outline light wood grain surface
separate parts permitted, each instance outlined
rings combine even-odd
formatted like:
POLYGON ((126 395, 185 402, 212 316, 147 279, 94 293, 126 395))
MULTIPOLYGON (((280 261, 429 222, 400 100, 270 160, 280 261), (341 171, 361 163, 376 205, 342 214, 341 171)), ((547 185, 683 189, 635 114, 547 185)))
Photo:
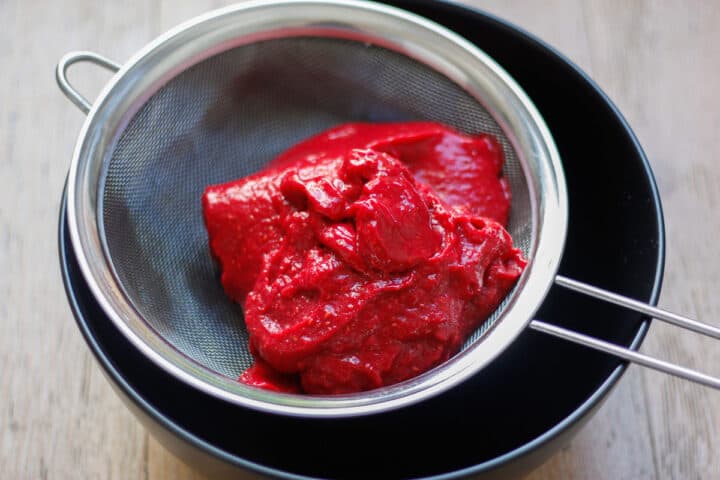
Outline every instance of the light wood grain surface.
MULTIPOLYGON (((0 279, 0 479, 202 479, 154 441, 115 396, 84 343, 67 306, 59 273, 56 240, 58 205, 73 146, 84 118, 57 90, 52 72, 59 57, 69 50, 91 49, 121 62, 154 37, 183 20, 229 2, 204 0, 128 2, 0 0, 0 279)), ((558 48, 594 78, 626 116, 647 153, 658 180, 666 218, 668 259, 661 306, 719 324, 720 316, 720 62, 720 3, 715 1, 627 0, 477 0, 466 1, 518 24, 558 48)), ((720 479, 720 393, 633 366, 601 410, 570 444, 527 478, 534 480, 557 479, 720 479)), ((720 375, 720 344, 654 323, 642 350, 720 375)), ((94 68, 75 71, 73 78, 83 91, 96 93, 108 77, 94 68)))

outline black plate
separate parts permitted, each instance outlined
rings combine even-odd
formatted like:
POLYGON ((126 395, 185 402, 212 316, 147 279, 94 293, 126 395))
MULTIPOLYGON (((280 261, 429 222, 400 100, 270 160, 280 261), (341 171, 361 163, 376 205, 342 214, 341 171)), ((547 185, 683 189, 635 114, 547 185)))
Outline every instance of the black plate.
MULTIPOLYGON (((546 458, 586 421, 624 371, 624 364, 612 357, 528 330, 492 364, 461 386, 425 402, 390 413, 350 419, 312 420, 266 414, 233 406, 186 387, 146 360, 131 346, 104 315, 88 291, 68 243, 64 200, 60 218, 60 257, 68 298, 81 330, 117 392, 158 438, 187 461, 213 474, 231 474, 247 470, 286 477, 401 478, 428 476, 451 478, 473 475, 501 478, 527 471, 546 458)), ((560 271, 565 275, 655 304, 659 295, 664 257, 664 235, 660 202, 649 165, 631 130, 605 95, 579 70, 547 45, 504 21, 461 6, 440 2, 390 1, 396 5, 433 19, 471 40, 497 60, 526 91, 544 117, 560 150, 568 183, 570 210, 569 233, 560 271)), ((537 317, 624 345, 639 346, 649 324, 642 316, 557 288, 552 289, 537 317)))

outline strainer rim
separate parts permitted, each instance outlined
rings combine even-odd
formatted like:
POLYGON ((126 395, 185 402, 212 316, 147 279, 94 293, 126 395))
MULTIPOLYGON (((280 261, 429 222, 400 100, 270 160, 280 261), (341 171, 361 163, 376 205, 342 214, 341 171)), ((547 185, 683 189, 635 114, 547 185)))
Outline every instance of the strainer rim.
MULTIPOLYGON (((212 395, 237 404, 275 413, 309 416, 348 416, 379 412, 410 404, 445 390, 464 380, 478 369, 470 355, 471 348, 453 358, 455 369, 437 369, 435 382, 423 388, 417 388, 403 395, 370 403, 353 401, 358 396, 352 396, 348 401, 343 397, 317 397, 305 396, 297 402, 297 396, 269 393, 250 387, 237 387, 250 391, 248 396, 242 396, 201 380, 157 352, 126 323, 115 310, 99 284, 85 252, 76 207, 76 187, 79 166, 86 148, 92 150, 88 138, 90 134, 97 136, 97 121, 103 108, 115 108, 110 101, 123 81, 142 61, 181 34, 212 20, 262 7, 330 6, 361 10, 400 19, 430 30, 469 52, 495 75, 501 78, 530 117, 545 149, 546 167, 552 167, 555 184, 554 206, 556 215, 548 221, 554 235, 547 235, 535 240, 535 252, 539 251, 541 245, 551 245, 543 249, 552 253, 542 265, 533 257, 521 281, 526 285, 532 273, 539 268, 546 278, 545 284, 536 288, 534 305, 530 307, 531 313, 514 329, 506 328, 504 347, 497 349, 490 359, 484 358, 484 365, 498 354, 523 330, 540 304, 551 285, 563 250, 567 223, 567 196, 559 155, 546 125, 528 97, 504 70, 478 48, 447 29, 420 16, 389 6, 352 0, 284 0, 272 2, 260 1, 231 6, 201 15, 170 30, 137 52, 121 69, 105 87, 90 111, 78 138, 70 169, 68 187, 68 220, 70 237, 82 272, 95 298, 124 336, 148 358, 180 380, 212 395), (320 408, 312 404, 326 399, 333 406, 320 408), (278 404, 262 399, 267 396, 276 400, 285 397, 286 403, 278 404)), ((133 308, 130 300, 126 299, 128 305, 142 322, 142 316, 133 308)), ((501 317, 493 329, 502 328, 503 319, 501 317)), ((119 122, 115 131, 120 133, 125 127, 119 122)), ((518 302, 519 292, 510 302, 518 302)), ((366 398, 378 400, 371 394, 366 398)))

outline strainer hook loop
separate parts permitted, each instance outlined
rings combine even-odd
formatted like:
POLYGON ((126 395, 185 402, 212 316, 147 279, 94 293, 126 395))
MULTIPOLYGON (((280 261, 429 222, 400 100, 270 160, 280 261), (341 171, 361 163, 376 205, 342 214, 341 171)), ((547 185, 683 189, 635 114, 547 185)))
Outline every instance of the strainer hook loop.
POLYGON ((79 108, 83 113, 88 114, 91 108, 91 103, 71 85, 67 77, 67 71, 69 67, 76 63, 83 62, 89 62, 107 69, 114 73, 120 70, 120 65, 98 54, 87 51, 68 52, 61 58, 56 68, 56 80, 59 87, 69 100, 79 108))

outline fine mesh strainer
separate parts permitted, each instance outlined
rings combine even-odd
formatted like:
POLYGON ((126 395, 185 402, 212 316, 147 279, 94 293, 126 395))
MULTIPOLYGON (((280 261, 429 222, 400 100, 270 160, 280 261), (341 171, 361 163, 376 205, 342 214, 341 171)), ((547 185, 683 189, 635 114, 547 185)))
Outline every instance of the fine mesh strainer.
POLYGON ((182 381, 236 404, 277 413, 313 416, 355 415, 383 411, 422 400, 468 378, 501 353, 527 326, 720 389, 720 380, 530 318, 553 283, 639 310, 643 313, 720 338, 718 329, 556 275, 564 244, 567 216, 565 182, 559 157, 549 132, 529 99, 506 73, 485 54, 455 34, 420 17, 372 2, 287 0, 244 3, 199 17, 164 34, 121 67, 104 58, 87 52, 68 54, 57 67, 58 85, 88 116, 75 149, 68 179, 68 228, 81 270, 100 305, 125 336, 149 358, 182 381), (348 121, 381 121, 434 120, 467 132, 490 132, 500 140, 506 156, 505 174, 514 193, 508 230, 530 262, 514 290, 453 358, 430 371, 402 383, 363 393, 331 396, 293 395, 260 390, 235 381, 252 362, 241 310, 224 295, 207 243, 200 202, 204 187, 249 175, 292 144, 328 128, 348 121), (66 80, 67 67, 84 60, 118 71, 92 107, 66 80))

